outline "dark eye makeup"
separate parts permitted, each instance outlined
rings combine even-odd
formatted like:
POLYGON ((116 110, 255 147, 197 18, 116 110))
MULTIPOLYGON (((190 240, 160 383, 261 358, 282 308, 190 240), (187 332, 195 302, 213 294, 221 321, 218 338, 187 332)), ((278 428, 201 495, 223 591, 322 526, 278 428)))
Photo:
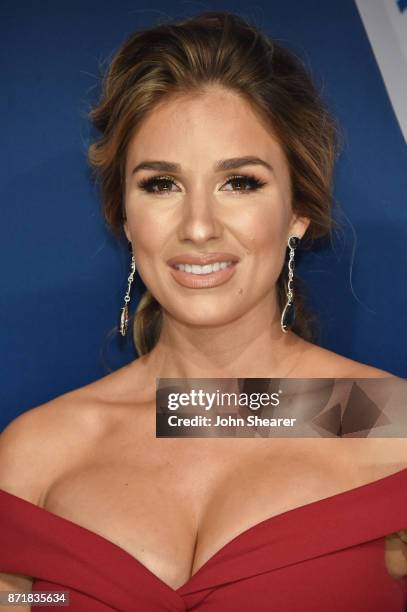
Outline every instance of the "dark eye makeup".
MULTIPOLYGON (((155 177, 146 178, 141 180, 137 183, 138 187, 148 193, 160 194, 163 193, 171 193, 170 189, 171 185, 177 185, 172 176, 153 176, 155 177)), ((233 183, 239 188, 231 190, 238 192, 250 192, 258 190, 266 184, 265 182, 252 175, 235 175, 228 178, 225 184, 229 183, 233 183), (243 184, 245 187, 241 188, 243 184)))

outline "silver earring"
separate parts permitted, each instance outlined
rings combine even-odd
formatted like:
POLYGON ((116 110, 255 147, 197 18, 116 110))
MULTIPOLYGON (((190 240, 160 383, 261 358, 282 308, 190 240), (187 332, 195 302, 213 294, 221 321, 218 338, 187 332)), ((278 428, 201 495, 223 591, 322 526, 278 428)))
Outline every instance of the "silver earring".
POLYGON ((132 253, 131 242, 129 242, 129 249, 132 254, 131 261, 131 271, 128 277, 128 286, 126 294, 124 298, 125 303, 121 310, 120 319, 120 332, 122 336, 126 336, 128 329, 128 319, 129 321, 128 312, 128 303, 130 300, 130 295, 132 283, 134 279, 135 269, 135 265, 134 254, 132 253))
POLYGON ((300 242, 300 238, 296 236, 290 236, 288 240, 287 245, 290 250, 288 264, 287 301, 281 316, 281 328, 284 333, 287 333, 294 323, 295 317, 295 306, 293 300, 294 295, 293 290, 294 264, 294 260, 295 250, 300 242))

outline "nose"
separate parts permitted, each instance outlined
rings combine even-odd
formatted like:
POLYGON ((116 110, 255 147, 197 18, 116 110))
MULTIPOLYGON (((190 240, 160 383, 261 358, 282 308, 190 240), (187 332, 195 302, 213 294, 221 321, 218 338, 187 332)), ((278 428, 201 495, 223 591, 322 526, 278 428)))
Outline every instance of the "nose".
POLYGON ((219 204, 208 194, 204 195, 190 194, 184 200, 182 206, 182 215, 178 229, 178 236, 181 241, 189 240, 197 244, 203 244, 209 240, 222 237, 223 225, 220 217, 219 204))

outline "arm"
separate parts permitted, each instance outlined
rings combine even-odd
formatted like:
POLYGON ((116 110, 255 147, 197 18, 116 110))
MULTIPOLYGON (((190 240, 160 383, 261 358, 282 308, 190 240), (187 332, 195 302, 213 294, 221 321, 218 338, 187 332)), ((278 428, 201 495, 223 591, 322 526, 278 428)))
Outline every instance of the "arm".
MULTIPOLYGON (((0 591, 7 591, 30 592, 32 591, 32 578, 24 576, 4 573, 0 573, 0 591)), ((1 606, 1 610, 5 612, 13 612, 21 610, 27 612, 32 609, 30 605, 20 606, 12 605, 14 606, 1 606)))
MULTIPOLYGON (((3 431, 0 435, 0 488, 38 505, 44 493, 52 480, 57 464, 56 440, 53 433, 61 418, 58 403, 54 400, 47 404, 31 409, 15 418, 3 431)), ((31 592, 33 579, 29 576, 18 575, 0 572, 0 591, 8 591, 31 592)), ((0 609, 9 612, 20 610, 30 610, 32 606, 1 606, 0 609)))
MULTIPOLYGON (((29 423, 30 419, 23 415, 18 417, 7 426, 0 436, 0 488, 9 492, 20 495, 27 499, 27 495, 23 484, 28 477, 28 470, 24 470, 24 464, 29 462, 25 457, 30 445, 30 431, 29 423)), ((0 573, 0 591, 7 591, 32 592, 32 577, 4 573, 0 573)), ((1 606, 7 612, 11 612, 14 610, 30 610, 31 606, 1 606)), ((34 501, 32 498, 28 501, 34 501)))

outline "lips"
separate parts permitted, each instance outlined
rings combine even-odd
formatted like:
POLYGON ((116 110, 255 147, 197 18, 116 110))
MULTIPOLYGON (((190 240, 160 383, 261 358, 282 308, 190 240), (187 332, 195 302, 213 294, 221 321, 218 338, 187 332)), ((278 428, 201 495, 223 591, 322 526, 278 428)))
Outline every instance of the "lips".
POLYGON ((180 264, 184 263, 192 265, 194 264, 199 265, 203 265, 210 264, 216 262, 225 262, 229 261, 233 262, 237 262, 241 259, 232 253, 220 252, 218 253, 212 253, 204 255, 185 254, 181 254, 167 260, 167 264, 173 268, 176 264, 180 264))
POLYGON ((224 284, 232 278, 236 272, 236 268, 239 266, 238 262, 235 262, 230 265, 222 269, 206 274, 196 274, 178 269, 169 265, 169 272, 178 284, 184 287, 194 289, 209 289, 224 284))

